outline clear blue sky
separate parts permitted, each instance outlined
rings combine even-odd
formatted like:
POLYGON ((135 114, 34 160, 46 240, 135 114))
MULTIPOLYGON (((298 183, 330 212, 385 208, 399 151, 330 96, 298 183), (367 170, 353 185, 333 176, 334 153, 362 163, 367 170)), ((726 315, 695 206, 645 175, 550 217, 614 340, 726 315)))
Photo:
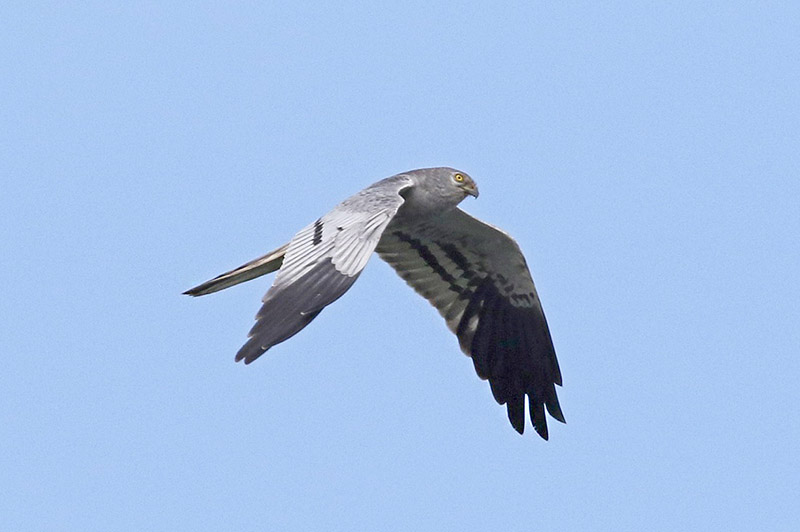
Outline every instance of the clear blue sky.
POLYGON ((794 530, 800 520, 800 326, 800 8, 796 2, 523 2, 487 10, 487 3, 426 2, 239 3, 115 2, 5 2, 0 9, 0 272, 2 276, 0 406, 0 528, 11 531, 62 530, 794 530), (233 362, 271 277, 198 300, 179 295, 183 290, 272 249, 345 197, 380 178, 419 166, 452 165, 469 172, 480 185, 481 199, 465 201, 466 210, 514 234, 528 258, 550 323, 565 382, 559 393, 568 424, 551 422, 551 441, 515 433, 438 315, 376 257, 351 291, 300 334, 248 367, 233 362))

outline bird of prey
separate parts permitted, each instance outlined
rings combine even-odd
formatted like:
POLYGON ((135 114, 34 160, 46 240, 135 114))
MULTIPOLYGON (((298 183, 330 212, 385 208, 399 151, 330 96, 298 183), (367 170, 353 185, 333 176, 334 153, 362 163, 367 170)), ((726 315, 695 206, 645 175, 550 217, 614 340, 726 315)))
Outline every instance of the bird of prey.
POLYGON ((478 376, 488 381, 497 403, 506 405, 510 424, 522 435, 525 427, 525 399, 527 395, 532 426, 543 439, 549 439, 545 410, 556 420, 565 422, 554 387, 563 384, 549 330, 529 269, 517 243, 505 232, 473 217, 456 206, 467 196, 479 197, 477 186, 468 174, 450 167, 417 169, 383 179, 347 199, 296 234, 286 245, 185 292, 193 297, 212 293, 277 270, 277 277, 263 298, 248 340, 234 358, 250 364, 270 348, 298 333, 326 307, 345 293, 355 281, 375 250, 405 281, 437 309, 458 339, 462 352, 471 357, 478 376))

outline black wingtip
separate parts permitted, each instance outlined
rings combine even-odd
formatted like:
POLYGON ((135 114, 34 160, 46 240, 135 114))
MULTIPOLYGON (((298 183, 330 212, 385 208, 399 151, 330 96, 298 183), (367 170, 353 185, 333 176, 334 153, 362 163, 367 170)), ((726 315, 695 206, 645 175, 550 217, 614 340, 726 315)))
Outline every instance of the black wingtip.
POLYGON ((525 423, 525 419, 524 396, 522 397, 514 397, 507 400, 507 410, 508 418, 511 424, 518 433, 522 435, 524 433, 525 423))
POLYGON ((553 418, 562 423, 566 424, 565 417, 557 400, 553 401, 549 399, 545 404, 547 411, 553 418))
POLYGON ((255 346, 255 343, 252 337, 238 350, 235 356, 235 362, 237 363, 243 361, 245 365, 248 365, 261 355, 265 351, 259 347, 255 346))
POLYGON ((532 396, 529 396, 529 402, 530 418, 535 430, 544 440, 548 440, 549 436, 545 411, 545 407, 543 403, 532 396))

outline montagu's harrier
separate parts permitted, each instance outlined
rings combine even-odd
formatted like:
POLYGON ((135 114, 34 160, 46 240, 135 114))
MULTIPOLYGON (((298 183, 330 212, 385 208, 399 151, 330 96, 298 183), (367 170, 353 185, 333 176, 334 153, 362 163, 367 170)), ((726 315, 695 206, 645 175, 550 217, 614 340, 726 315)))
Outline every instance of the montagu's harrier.
POLYGON ((379 181, 346 200, 295 235, 290 241, 276 250, 185 292, 193 296, 208 294, 277 270, 275 281, 264 297, 248 340, 236 355, 236 361, 252 362, 271 347, 290 338, 306 326, 327 306, 344 294, 355 281, 375 250, 406 282, 438 309, 463 350, 473 361, 478 376, 489 381, 495 400, 506 405, 509 421, 520 434, 525 428, 525 398, 527 394, 532 425, 542 438, 548 439, 545 408, 554 419, 565 422, 554 387, 562 381, 547 323, 526 262, 516 242, 504 232, 465 213, 456 206, 468 195, 478 197, 478 190, 470 175, 451 168, 428 168, 403 173, 379 181))

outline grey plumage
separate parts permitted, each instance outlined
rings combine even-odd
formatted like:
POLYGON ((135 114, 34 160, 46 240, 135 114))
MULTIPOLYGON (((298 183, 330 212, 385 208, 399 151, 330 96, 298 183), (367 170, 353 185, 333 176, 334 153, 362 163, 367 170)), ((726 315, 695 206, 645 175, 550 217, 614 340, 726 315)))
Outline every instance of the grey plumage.
POLYGON ((314 319, 322 309, 340 297, 353 284, 375 250, 405 281, 437 308, 458 340, 462 351, 472 358, 478 376, 489 381, 495 399, 506 406, 511 425, 523 434, 526 395, 533 427, 544 439, 548 438, 545 410, 555 419, 564 422, 554 385, 561 385, 561 375, 545 317, 526 262, 517 244, 508 234, 465 213, 456 206, 468 195, 478 196, 476 184, 466 173, 450 168, 430 168, 403 173, 377 182, 337 205, 334 209, 299 232, 289 243, 266 255, 185 292, 196 296, 214 292, 278 269, 276 279, 265 296, 246 344, 238 352, 235 359, 250 363, 273 346, 293 336, 314 319))

